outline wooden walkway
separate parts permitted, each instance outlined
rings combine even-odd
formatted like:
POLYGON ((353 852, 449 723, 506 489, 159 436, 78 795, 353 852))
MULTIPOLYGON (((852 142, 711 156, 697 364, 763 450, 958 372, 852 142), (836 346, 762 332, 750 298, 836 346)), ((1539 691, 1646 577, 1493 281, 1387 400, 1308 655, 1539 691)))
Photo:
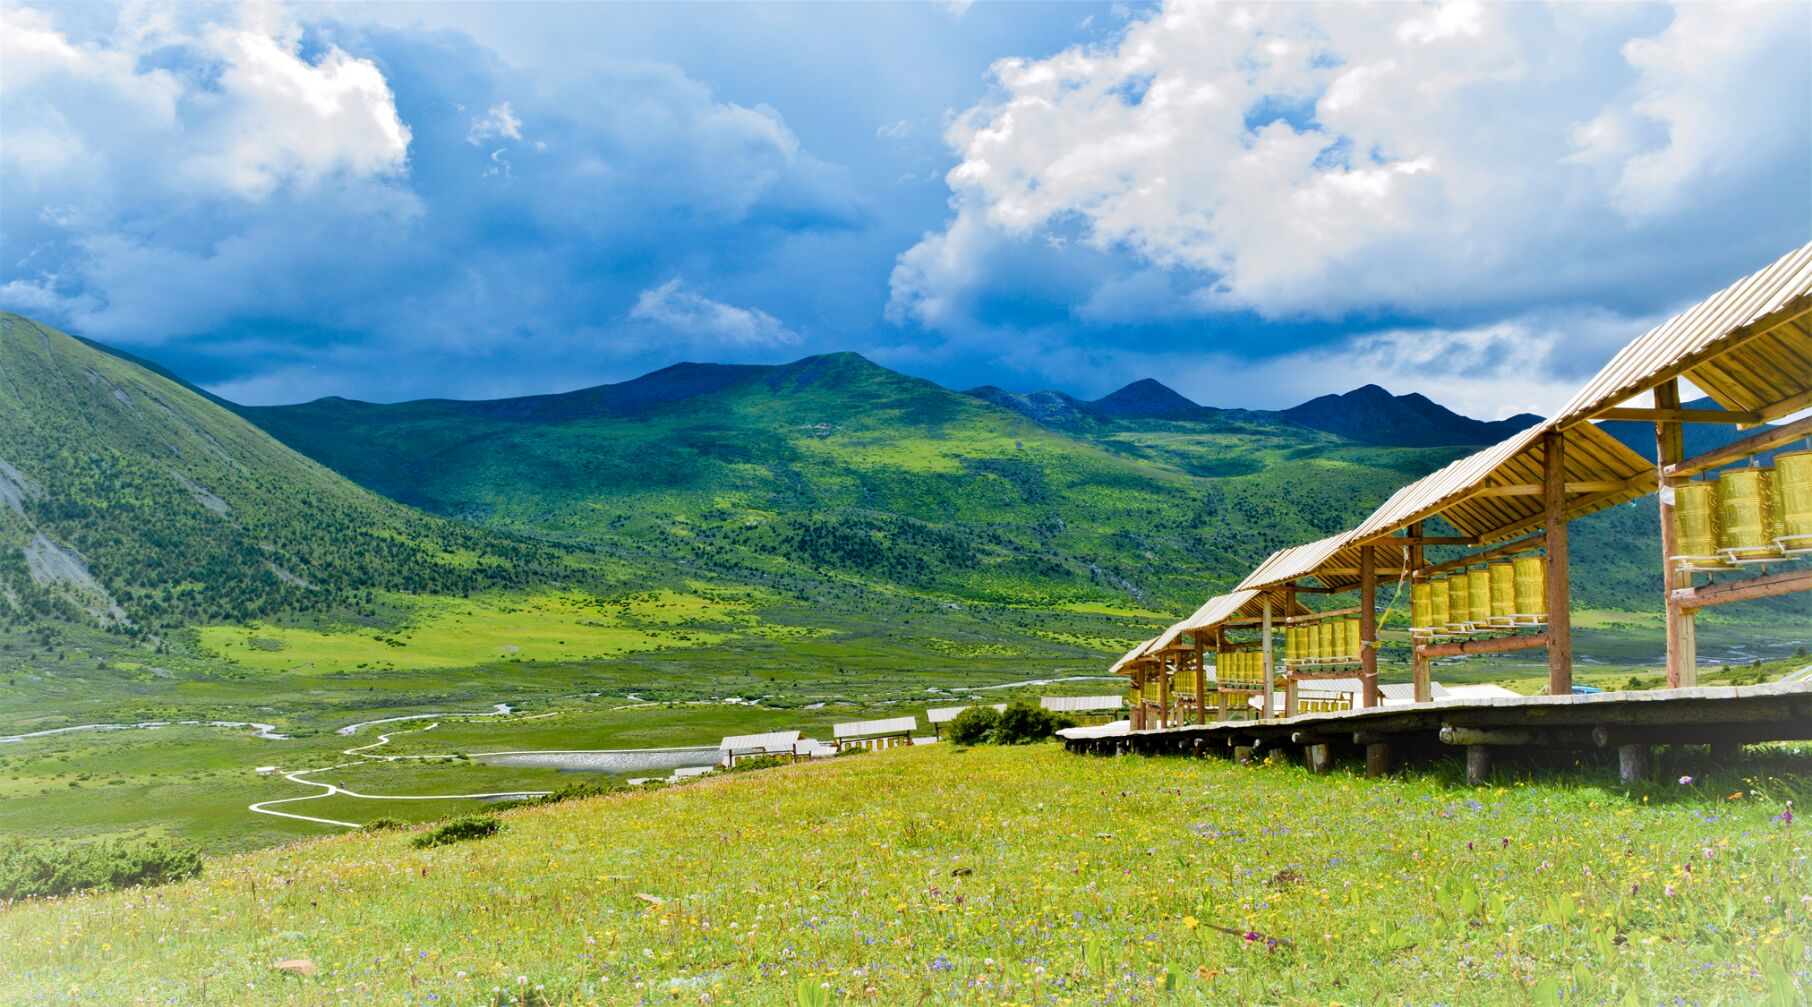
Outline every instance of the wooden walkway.
POLYGON ((1425 752, 1451 746, 1466 750, 1468 783, 1487 780, 1494 750, 1537 749, 1617 749, 1624 780, 1645 778, 1654 745, 1709 745, 1725 749, 1773 741, 1812 740, 1812 681, 1755 685, 1431 702, 1311 714, 1261 720, 1225 721, 1134 732, 1127 721, 1060 731, 1068 750, 1083 754, 1148 754, 1219 755, 1245 762, 1272 752, 1300 753, 1312 771, 1326 772, 1340 755, 1363 756, 1368 776, 1394 773, 1400 758, 1411 751, 1425 752))

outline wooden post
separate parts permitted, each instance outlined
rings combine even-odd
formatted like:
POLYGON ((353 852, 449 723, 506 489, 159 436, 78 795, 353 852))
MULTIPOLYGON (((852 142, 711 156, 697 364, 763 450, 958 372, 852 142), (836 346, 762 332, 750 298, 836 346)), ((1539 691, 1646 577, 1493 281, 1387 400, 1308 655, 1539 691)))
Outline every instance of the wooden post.
MULTIPOLYGON (((1670 688, 1696 685, 1696 642, 1694 628, 1695 613, 1683 610, 1673 599, 1674 588, 1692 586, 1692 574, 1676 571, 1673 559, 1678 550, 1674 513, 1674 491, 1669 479, 1664 474, 1668 466, 1684 460, 1683 424, 1677 421, 1657 420, 1655 424, 1660 492, 1658 496, 1660 513, 1667 652, 1667 683, 1670 688)), ((1681 403, 1677 379, 1671 378, 1654 388, 1654 404, 1657 410, 1677 409, 1681 403)))
MULTIPOLYGON (((1414 687, 1414 700, 1419 703, 1432 701, 1431 659, 1419 652, 1419 648, 1412 648, 1412 668, 1414 687)), ((1409 559, 1413 582, 1425 579, 1421 571, 1425 565, 1423 538, 1423 523, 1418 521, 1410 524, 1407 532, 1413 542, 1408 546, 1410 554, 1409 559)))
POLYGON ((1359 615, 1360 651, 1360 674, 1362 686, 1361 705, 1364 709, 1378 706, 1378 683, 1376 642, 1377 638, 1376 597, 1376 579, 1374 547, 1368 544, 1360 548, 1360 611, 1359 615))
POLYGON ((1135 732, 1145 729, 1146 698, 1145 689, 1147 678, 1143 664, 1135 665, 1133 678, 1138 692, 1138 702, 1131 710, 1131 727, 1135 732))
POLYGON ((1269 719, 1273 714, 1273 674, 1272 608, 1271 597, 1268 592, 1263 598, 1262 621, 1262 657, 1261 662, 1263 678, 1263 706, 1261 712, 1261 719, 1269 719))
POLYGON ((1171 715, 1170 675, 1163 659, 1160 655, 1157 665, 1158 685, 1158 725, 1160 729, 1168 727, 1171 715))
POLYGON ((1206 699, 1207 695, 1204 648, 1200 634, 1196 633, 1195 638, 1194 658, 1196 710, 1195 722, 1199 725, 1206 723, 1206 699))
POLYGON ((1549 695, 1570 695, 1572 683, 1572 652, 1570 624, 1567 524, 1565 513, 1565 443, 1563 434, 1551 430, 1543 435, 1544 473, 1544 527, 1547 555, 1547 579, 1549 695))

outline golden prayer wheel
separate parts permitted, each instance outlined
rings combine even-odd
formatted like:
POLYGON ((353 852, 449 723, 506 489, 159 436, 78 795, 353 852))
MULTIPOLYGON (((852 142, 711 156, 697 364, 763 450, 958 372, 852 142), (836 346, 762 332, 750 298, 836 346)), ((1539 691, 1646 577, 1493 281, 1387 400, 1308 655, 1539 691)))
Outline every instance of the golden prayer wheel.
POLYGON ((1514 618, 1518 626, 1532 626, 1544 624, 1547 620, 1546 559, 1540 556, 1517 557, 1513 562, 1515 611, 1514 618))
POLYGON ((1469 602, 1469 618, 1473 631, 1478 632, 1488 628, 1491 620, 1491 607, 1492 597, 1489 571, 1483 568, 1467 571, 1469 602))
POLYGON ((1707 571, 1730 569, 1730 564, 1718 551, 1721 526, 1717 483, 1700 481, 1680 483, 1673 487, 1674 499, 1673 510, 1676 534, 1674 562, 1678 569, 1707 571))
POLYGON ((1446 633, 1448 617, 1448 591, 1445 578, 1434 578, 1429 582, 1430 592, 1431 627, 1435 636, 1446 633))
POLYGON ((1425 637, 1433 634, 1431 588, 1427 582, 1417 582, 1412 585, 1411 612, 1411 634, 1416 637, 1425 637))
POLYGON ((1490 563, 1487 568, 1490 587, 1489 624, 1494 628, 1508 628, 1514 625, 1515 597, 1515 580, 1514 565, 1507 561, 1490 563))
POLYGON ((1775 488, 1776 515, 1775 542, 1785 554, 1798 555, 1812 552, 1812 449, 1775 456, 1775 488))
POLYGON ((1324 663, 1337 663, 1340 658, 1339 639, 1338 628, 1332 619, 1324 619, 1317 623, 1322 658, 1324 663))
POLYGON ((1721 524, 1719 551, 1732 561, 1739 563, 1763 562, 1780 558, 1780 549, 1774 542, 1774 516, 1771 504, 1773 469, 1768 467, 1752 467, 1728 470, 1720 475, 1718 496, 1721 524))
POLYGON ((1341 642, 1341 650, 1344 660, 1350 663, 1359 661, 1359 622, 1355 619, 1345 619, 1340 622, 1341 642))
POLYGON ((1448 598, 1448 609, 1446 627, 1450 633, 1464 633, 1468 631, 1471 611, 1468 578, 1463 573, 1447 578, 1448 598))
POLYGON ((1287 660, 1291 666, 1303 664, 1304 659, 1304 648, 1302 627, 1293 624, 1286 629, 1286 646, 1287 660))

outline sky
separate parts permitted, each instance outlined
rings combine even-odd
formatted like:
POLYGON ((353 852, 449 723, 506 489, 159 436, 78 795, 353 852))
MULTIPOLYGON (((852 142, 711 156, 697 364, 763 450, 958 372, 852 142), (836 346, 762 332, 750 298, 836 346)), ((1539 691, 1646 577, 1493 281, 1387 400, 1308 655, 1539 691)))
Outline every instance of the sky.
POLYGON ((626 379, 681 360, 768 363, 844 349, 953 387, 1055 388, 1089 397, 1152 376, 1207 405, 1277 408, 1372 381, 1487 418, 1552 410, 1621 346, 1665 318, 1812 238, 1812 4, 1487 4, 757 3, 0 4, 0 306, 154 360, 231 400, 262 405, 336 395, 376 401, 547 393, 626 379))

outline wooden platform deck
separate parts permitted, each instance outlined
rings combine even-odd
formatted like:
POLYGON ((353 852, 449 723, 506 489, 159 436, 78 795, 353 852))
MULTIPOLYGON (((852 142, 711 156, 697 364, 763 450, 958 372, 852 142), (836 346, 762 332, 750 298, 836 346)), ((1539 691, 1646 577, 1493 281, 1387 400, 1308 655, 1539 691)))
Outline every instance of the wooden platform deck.
POLYGON ((1434 702, 1308 714, 1287 718, 1216 722, 1133 732, 1126 721, 1059 732, 1069 750, 1083 754, 1142 754, 1223 755, 1243 762, 1275 750, 1300 751, 1310 768, 1325 772, 1342 753, 1363 754, 1368 775, 1388 775, 1407 751, 1453 746, 1466 750, 1470 783, 1487 779, 1494 749, 1616 749, 1626 781, 1647 776, 1650 751, 1654 745, 1736 746, 1774 741, 1812 740, 1812 681, 1748 686, 1708 687, 1434 702))

